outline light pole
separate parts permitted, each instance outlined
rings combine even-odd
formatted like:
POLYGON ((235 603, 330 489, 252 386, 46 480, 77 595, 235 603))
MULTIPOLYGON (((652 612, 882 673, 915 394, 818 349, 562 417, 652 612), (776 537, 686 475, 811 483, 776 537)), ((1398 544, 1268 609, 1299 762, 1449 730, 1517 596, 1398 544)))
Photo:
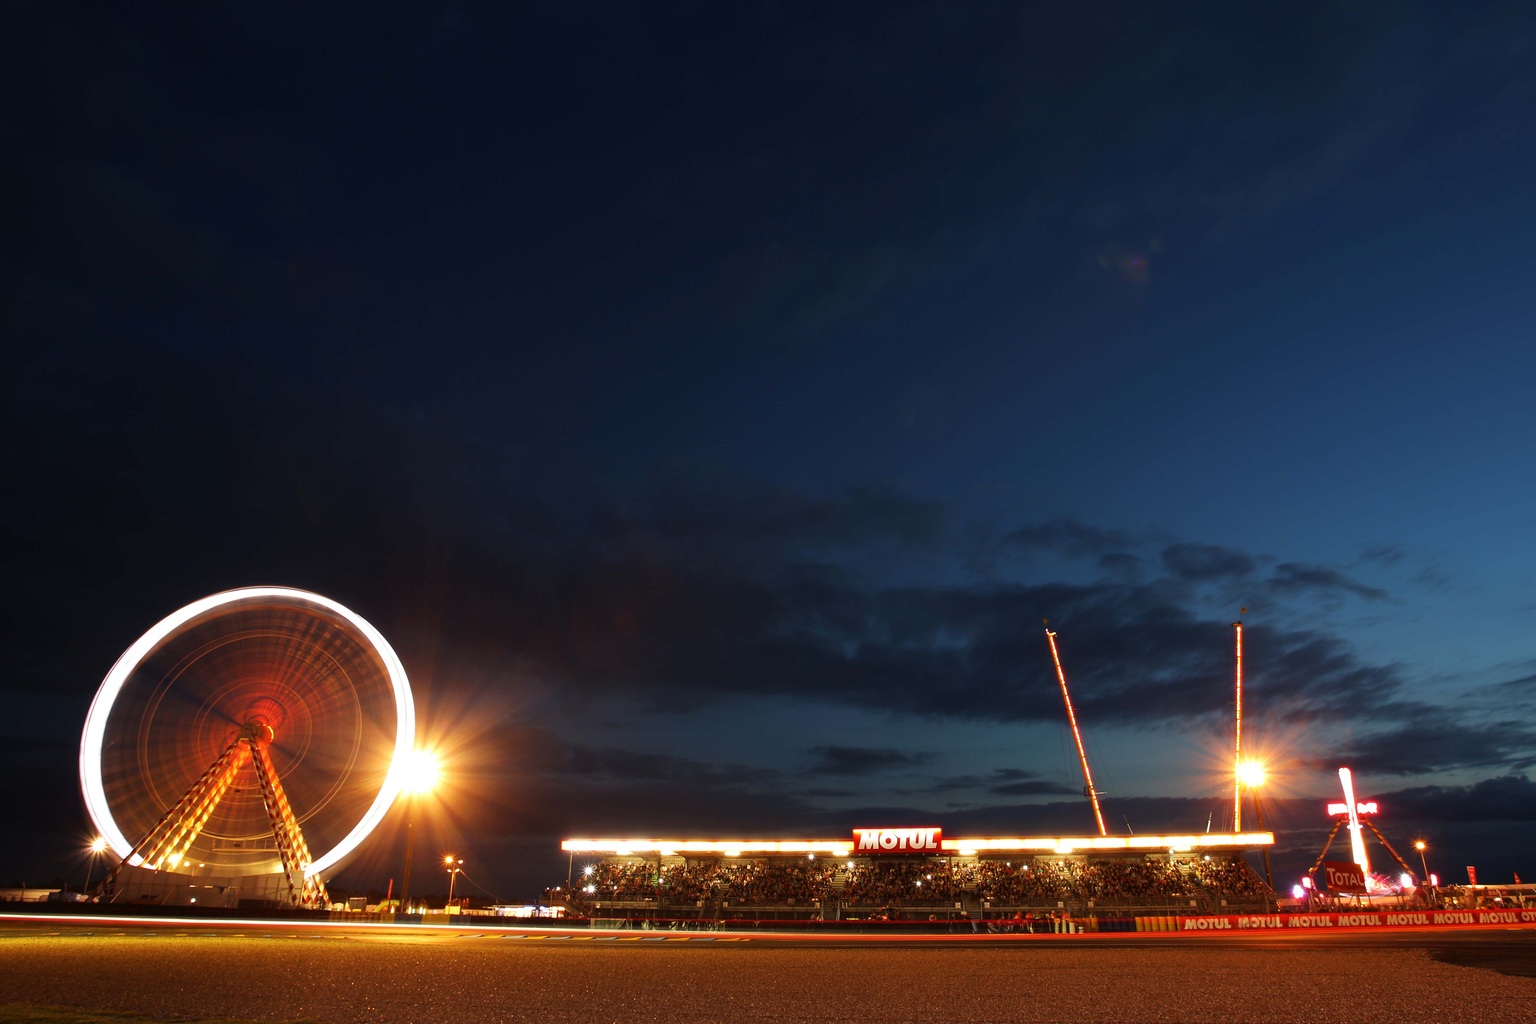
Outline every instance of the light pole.
POLYGON ((447 870, 450 876, 450 886, 448 896, 448 906, 453 906, 453 899, 454 885, 457 873, 462 873, 462 868, 463 860, 456 858, 451 854, 445 856, 444 862, 447 870))
POLYGON ((88 848, 90 854, 85 884, 81 895, 89 896, 91 877, 95 861, 105 850, 107 846, 107 839, 99 836, 90 843, 88 848))
MULTIPOLYGON (((1260 789, 1266 780, 1267 774, 1263 765, 1256 761, 1245 761, 1241 766, 1239 774, 1242 785, 1252 790, 1254 802, 1257 828, 1262 831, 1264 827, 1260 789)), ((1272 892, 1274 888, 1269 849, 1267 845, 1260 850, 1265 873, 1265 880, 1272 892)))
POLYGON ((440 769, 436 755, 428 751, 414 751, 407 765, 403 787, 407 793, 407 838, 400 904, 402 913, 409 913, 409 890, 414 839, 414 824, 417 796, 430 791, 438 780, 440 769))
POLYGON ((399 912, 403 914, 409 913, 409 900, 408 895, 412 865, 412 859, 414 839, 414 828, 415 796, 412 792, 407 799, 407 813, 408 817, 406 846, 399 912))
POLYGON ((1414 847, 1420 854, 1421 858, 1421 867, 1423 871, 1422 878, 1425 885, 1429 884, 1430 878, 1427 868, 1427 863, 1425 857, 1425 852, 1427 848, 1427 843, 1423 840, 1415 840, 1414 847))

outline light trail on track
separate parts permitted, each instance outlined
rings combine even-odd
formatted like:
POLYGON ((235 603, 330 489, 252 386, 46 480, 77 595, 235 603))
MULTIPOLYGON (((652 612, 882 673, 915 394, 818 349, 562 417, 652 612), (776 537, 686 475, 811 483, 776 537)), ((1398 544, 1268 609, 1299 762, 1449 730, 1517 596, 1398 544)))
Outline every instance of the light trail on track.
POLYGON ((742 1021, 932 1020, 937 1014, 948 1022, 1207 1021, 1520 1022, 1536 1019, 1536 979, 1524 975, 1536 961, 1536 928, 1393 932, 1058 936, 902 936, 899 940, 781 935, 579 934, 575 931, 243 920, 206 923, 172 919, 75 918, 14 915, 0 921, 0 1002, 134 1012, 163 1017, 305 1019, 331 1024, 429 1019, 446 1024, 489 1021, 645 1021, 665 1024, 742 1021))

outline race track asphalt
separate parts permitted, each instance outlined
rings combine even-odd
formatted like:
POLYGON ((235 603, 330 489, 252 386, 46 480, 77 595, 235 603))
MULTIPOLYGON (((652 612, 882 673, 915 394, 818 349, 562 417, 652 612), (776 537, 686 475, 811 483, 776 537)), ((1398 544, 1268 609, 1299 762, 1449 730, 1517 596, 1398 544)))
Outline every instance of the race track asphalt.
POLYGON ((582 1022, 859 1021, 896 1022, 1393 1022, 1536 1022, 1536 977, 1536 944, 1536 929, 1495 929, 1463 934, 1431 933, 1034 939, 982 942, 799 941, 789 938, 507 932, 503 929, 303 928, 254 924, 47 923, 0 922, 0 1003, 138 1012, 162 1019, 228 1017, 280 1021, 582 1022))

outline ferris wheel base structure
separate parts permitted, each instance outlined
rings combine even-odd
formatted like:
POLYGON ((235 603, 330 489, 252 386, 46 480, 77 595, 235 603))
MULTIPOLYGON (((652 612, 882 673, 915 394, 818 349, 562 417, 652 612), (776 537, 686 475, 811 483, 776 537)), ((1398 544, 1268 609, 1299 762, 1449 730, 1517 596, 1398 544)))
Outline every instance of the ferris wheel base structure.
MULTIPOLYGON (((103 889, 96 898, 101 902, 119 906, 152 906, 194 909, 278 909, 302 906, 301 902, 293 899, 284 873, 280 870, 239 875, 203 874, 155 870, 138 866, 126 866, 119 873, 109 889, 103 889)), ((311 909, 329 909, 329 904, 313 903, 311 909)))

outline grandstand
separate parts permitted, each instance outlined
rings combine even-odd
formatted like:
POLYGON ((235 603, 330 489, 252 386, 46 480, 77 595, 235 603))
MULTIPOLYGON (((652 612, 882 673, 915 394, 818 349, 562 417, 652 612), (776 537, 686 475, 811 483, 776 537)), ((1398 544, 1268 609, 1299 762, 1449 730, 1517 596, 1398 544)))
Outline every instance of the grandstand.
POLYGON ((851 840, 761 840, 569 839, 561 847, 571 858, 572 877, 545 893, 550 903, 577 917, 682 921, 926 921, 1043 926, 1051 920, 1125 919, 1146 916, 1274 912, 1277 898, 1242 855, 1274 843, 1272 833, 1141 836, 945 838, 937 827, 917 829, 855 829, 851 840), (577 871, 577 857, 588 858, 577 871))

